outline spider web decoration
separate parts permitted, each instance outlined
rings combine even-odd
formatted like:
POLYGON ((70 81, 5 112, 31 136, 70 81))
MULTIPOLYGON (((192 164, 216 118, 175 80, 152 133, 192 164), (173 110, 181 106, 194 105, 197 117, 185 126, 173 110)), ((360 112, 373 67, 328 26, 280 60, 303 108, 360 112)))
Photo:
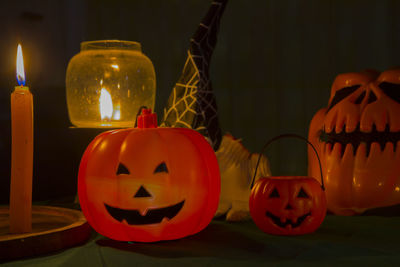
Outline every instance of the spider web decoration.
POLYGON ((161 124, 162 127, 181 127, 194 129, 209 139, 215 151, 218 149, 222 138, 218 120, 216 101, 212 89, 209 73, 210 62, 211 56, 217 41, 217 36, 220 20, 224 10, 227 0, 214 0, 191 40, 186 61, 181 75, 178 81, 175 85, 164 110, 163 120, 161 124))

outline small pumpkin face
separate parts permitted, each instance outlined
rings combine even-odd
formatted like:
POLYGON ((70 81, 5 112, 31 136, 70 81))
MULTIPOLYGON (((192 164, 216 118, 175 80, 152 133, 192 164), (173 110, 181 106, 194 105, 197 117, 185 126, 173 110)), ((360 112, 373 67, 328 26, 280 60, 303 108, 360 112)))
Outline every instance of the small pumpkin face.
POLYGON ((94 140, 85 153, 80 168, 78 182, 78 191, 82 210, 89 222, 96 231, 103 235, 116 240, 150 242, 154 241, 175 239, 196 233, 206 227, 211 220, 216 210, 218 204, 220 183, 219 178, 219 171, 215 155, 212 149, 204 138, 196 132, 188 129, 170 128, 153 128, 151 129, 137 129, 119 130, 102 134, 94 140))
POLYGON ((326 213, 326 200, 325 195, 320 185, 314 178, 308 177, 269 177, 265 178, 260 178, 255 184, 251 192, 249 203, 250 213, 256 225, 263 231, 270 234, 281 235, 297 235, 310 233, 316 230, 322 222, 326 213))
MULTIPOLYGON (((369 209, 380 207, 395 205, 400 203, 400 155, 399 151, 400 131, 400 69, 393 69, 380 73, 372 71, 357 73, 347 73, 338 75, 332 85, 331 94, 327 107, 320 110, 316 113, 311 122, 309 132, 309 139, 317 149, 320 156, 324 176, 329 210, 340 215, 351 215, 361 213, 369 209)), ((309 149, 309 176, 320 177, 318 162, 313 152, 309 149)))

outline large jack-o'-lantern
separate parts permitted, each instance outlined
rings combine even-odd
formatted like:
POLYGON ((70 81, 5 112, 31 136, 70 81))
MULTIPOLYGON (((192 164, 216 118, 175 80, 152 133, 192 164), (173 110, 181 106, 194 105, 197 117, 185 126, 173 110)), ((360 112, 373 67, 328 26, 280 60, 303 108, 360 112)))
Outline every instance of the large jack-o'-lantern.
POLYGON ((218 163, 213 150, 203 136, 191 129, 175 128, 157 128, 155 114, 148 110, 143 110, 142 116, 138 117, 138 128, 110 131, 102 134, 95 138, 85 151, 81 162, 78 179, 78 193, 82 210, 91 226, 99 233, 115 240, 149 242, 164 240, 176 239, 197 233, 208 225, 216 211, 218 205, 220 189, 220 181, 218 163))
MULTIPOLYGON (((311 122, 309 132, 309 140, 318 148, 323 168, 328 205, 328 209, 337 214, 344 215, 351 215, 361 213, 368 209, 394 205, 400 203, 400 148, 398 144, 400 137, 400 69, 394 69, 379 73, 372 71, 367 71, 359 73, 349 73, 338 75, 333 83, 328 106, 318 111, 314 116, 311 122)), ((309 149, 309 176, 319 177, 317 160, 309 149)))

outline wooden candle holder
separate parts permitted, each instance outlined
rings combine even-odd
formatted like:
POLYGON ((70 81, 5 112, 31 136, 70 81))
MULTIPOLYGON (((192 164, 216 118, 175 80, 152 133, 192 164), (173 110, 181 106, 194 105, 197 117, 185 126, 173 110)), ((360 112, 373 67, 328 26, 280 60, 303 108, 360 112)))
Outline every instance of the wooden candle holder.
POLYGON ((88 240, 91 234, 91 229, 81 211, 57 207, 43 206, 32 206, 32 232, 20 234, 9 234, 9 206, 2 206, 0 209, 0 261, 35 256, 67 248, 81 244, 88 240))

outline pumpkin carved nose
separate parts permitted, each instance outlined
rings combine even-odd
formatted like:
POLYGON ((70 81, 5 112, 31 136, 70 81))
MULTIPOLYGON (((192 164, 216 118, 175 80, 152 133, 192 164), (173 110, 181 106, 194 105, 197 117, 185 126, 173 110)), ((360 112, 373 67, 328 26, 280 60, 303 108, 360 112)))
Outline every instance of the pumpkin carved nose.
POLYGON ((369 104, 377 100, 377 98, 374 92, 372 91, 370 91, 368 98, 368 104, 369 104))
POLYGON ((368 97, 367 100, 367 104, 369 104, 377 100, 377 98, 374 92, 372 91, 373 90, 369 91, 368 96, 367 93, 365 91, 356 99, 355 103, 357 104, 361 104, 362 101, 367 97, 368 97))
POLYGON ((356 101, 354 103, 358 104, 357 105, 361 104, 362 101, 367 97, 368 97, 367 102, 367 104, 371 104, 371 103, 376 101, 377 99, 377 98, 374 92, 370 91, 369 92, 367 96, 367 93, 365 91, 358 97, 357 97, 356 101))
POLYGON ((140 186, 140 187, 136 193, 135 192, 134 198, 147 197, 152 197, 152 195, 142 186, 140 186))
POLYGON ((287 210, 291 210, 294 208, 289 204, 289 202, 285 208, 287 210))

